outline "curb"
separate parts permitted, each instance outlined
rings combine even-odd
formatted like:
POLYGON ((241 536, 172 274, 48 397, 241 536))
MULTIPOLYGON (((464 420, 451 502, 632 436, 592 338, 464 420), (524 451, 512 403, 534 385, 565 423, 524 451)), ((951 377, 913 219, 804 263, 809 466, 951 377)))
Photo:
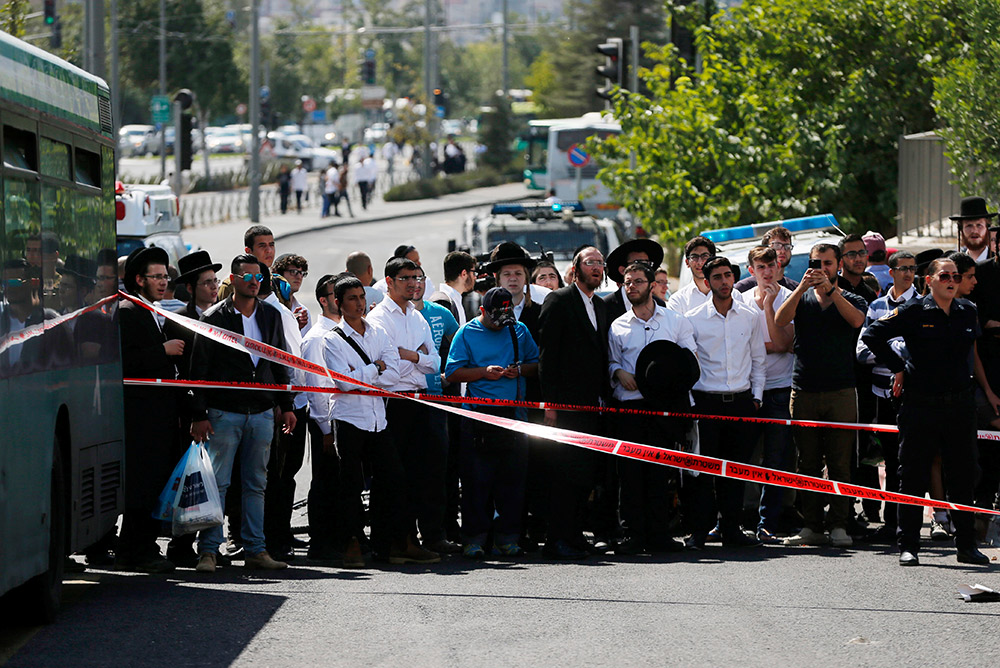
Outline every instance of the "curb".
MULTIPOLYGON (((291 231, 275 236, 275 241, 283 240, 296 236, 341 227, 369 223, 385 222, 403 218, 444 213, 469 208, 488 206, 497 202, 496 198, 475 202, 458 204, 432 209, 380 216, 362 219, 352 219, 324 224, 298 230, 291 231)), ((530 196, 516 199, 511 201, 518 201, 531 198, 530 196)))

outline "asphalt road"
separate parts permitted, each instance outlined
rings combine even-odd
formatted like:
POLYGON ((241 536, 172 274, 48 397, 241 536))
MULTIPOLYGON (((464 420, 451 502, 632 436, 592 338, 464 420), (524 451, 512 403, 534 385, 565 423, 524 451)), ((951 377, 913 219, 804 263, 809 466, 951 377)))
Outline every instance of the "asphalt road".
MULTIPOLYGON (((456 556, 432 567, 383 567, 352 571, 306 564, 301 555, 286 572, 265 575, 231 567, 207 577, 185 569, 164 577, 90 571, 67 584, 69 602, 57 624, 40 629, 0 626, 0 664, 10 667, 171 666, 473 666, 762 666, 995 666, 999 661, 1000 603, 964 603, 956 593, 958 583, 979 583, 1000 590, 1000 565, 977 569, 956 564, 953 547, 926 542, 919 568, 899 568, 893 548, 861 545, 853 549, 760 547, 741 550, 711 546, 704 552, 656 557, 594 557, 583 563, 553 563, 533 554, 517 561, 473 563, 456 556)), ((416 245, 435 282, 448 239, 456 233, 466 211, 344 227, 278 240, 278 252, 299 252, 311 261, 303 301, 311 305, 314 282, 323 273, 341 270, 347 253, 363 248, 378 266, 400 242, 416 245)), ((197 240, 219 258, 238 253, 241 239, 230 241, 206 228, 197 240)), ((305 496, 309 480, 308 459, 298 479, 297 499, 305 496)), ((306 510, 298 510, 293 523, 307 523, 306 510)), ((983 551, 996 559, 1000 550, 989 548, 983 551)))

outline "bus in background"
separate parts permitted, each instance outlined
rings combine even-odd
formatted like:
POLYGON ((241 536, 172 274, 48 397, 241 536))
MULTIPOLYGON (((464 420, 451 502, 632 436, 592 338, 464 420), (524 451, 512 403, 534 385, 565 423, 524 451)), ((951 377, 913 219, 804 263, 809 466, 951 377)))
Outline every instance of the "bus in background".
POLYGON ((86 310, 117 292, 114 142, 109 87, 100 79, 44 51, 0 32, 0 150, 4 159, 0 172, 0 268, 0 408, 3 432, 0 445, 0 607, 18 610, 23 621, 51 621, 59 607, 65 555, 85 549, 113 529, 123 506, 123 403, 116 299, 86 310))
POLYGON ((593 136, 605 137, 622 133, 620 126, 609 117, 597 112, 591 112, 579 118, 534 120, 529 122, 528 132, 522 135, 521 140, 524 147, 526 166, 524 174, 527 187, 548 192, 554 191, 557 198, 567 201, 581 201, 588 211, 617 211, 621 206, 614 201, 609 190, 597 178, 599 167, 593 159, 578 169, 569 163, 569 152, 575 146, 585 150, 587 140, 593 136), (544 171, 538 169, 544 163, 544 171))

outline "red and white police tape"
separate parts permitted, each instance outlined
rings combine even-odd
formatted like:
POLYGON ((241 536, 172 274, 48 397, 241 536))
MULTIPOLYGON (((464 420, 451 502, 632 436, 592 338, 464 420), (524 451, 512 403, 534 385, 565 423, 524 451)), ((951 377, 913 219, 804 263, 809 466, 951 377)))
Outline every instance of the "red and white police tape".
POLYGON ((13 346, 22 344, 31 339, 41 335, 47 331, 51 330, 87 313, 98 309, 118 299, 118 295, 112 295, 95 303, 71 312, 22 329, 11 332, 0 338, 0 355, 13 346))
MULTIPOLYGON (((387 391, 358 381, 253 339, 169 312, 131 296, 122 294, 124 298, 217 342, 289 367, 303 370, 360 387, 379 396, 412 400, 431 407, 515 432, 626 458, 640 460, 706 474, 808 491, 911 505, 1000 515, 999 511, 886 491, 689 453, 604 437, 481 413, 430 401, 427 395, 413 396, 387 391)), ((263 385, 257 388, 251 384, 149 379, 125 379, 125 384, 134 385, 192 386, 295 391, 293 385, 263 385)), ((838 425, 842 423, 813 423, 807 426, 838 425)), ((536 404, 535 407, 554 408, 552 404, 536 404)), ((780 420, 781 423, 797 424, 797 421, 780 420)), ((854 425, 848 428, 870 427, 870 425, 854 425)), ((310 391, 331 391, 329 387, 310 391)), ((706 416, 702 419, 716 419, 720 416, 706 416)), ((463 398, 462 403, 469 403, 468 398, 463 398)), ((882 428, 878 431, 896 431, 882 428)), ((670 416, 681 416, 671 412, 670 416)))

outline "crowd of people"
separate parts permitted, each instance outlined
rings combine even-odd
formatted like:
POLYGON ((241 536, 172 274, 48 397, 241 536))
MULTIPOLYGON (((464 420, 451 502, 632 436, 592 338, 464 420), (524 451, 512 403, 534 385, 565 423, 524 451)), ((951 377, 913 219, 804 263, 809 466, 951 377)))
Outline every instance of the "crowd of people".
MULTIPOLYGON (((485 263, 460 250, 445 256, 441 285, 432 284, 413 245, 399 245, 376 280, 373 262, 363 250, 350 253, 343 272, 325 274, 314 283, 320 312, 311 314, 296 298, 310 269, 305 256, 276 252, 272 231, 253 225, 226 269, 202 250, 186 256, 172 269, 161 249, 140 248, 123 263, 123 287, 136 301, 122 300, 119 316, 125 377, 333 387, 340 393, 201 388, 126 387, 126 510, 114 562, 118 568, 155 573, 188 566, 205 573, 238 559, 249 568, 283 569, 295 558, 356 568, 375 562, 432 564, 451 553, 471 559, 512 558, 540 549, 547 558, 578 561, 598 552, 631 555, 703 549, 712 542, 739 549, 767 545, 852 545, 856 540, 897 542, 902 566, 918 564, 923 507, 852 499, 767 485, 757 495, 736 479, 701 475, 554 443, 484 421, 467 419, 409 399, 359 393, 356 382, 390 391, 467 397, 470 411, 663 447, 878 488, 878 464, 885 460, 885 489, 988 508, 996 507, 1000 468, 996 444, 976 440, 976 429, 1000 429, 1000 399, 990 387, 1000 381, 1000 272, 985 200, 967 197, 956 219, 963 250, 889 253, 880 234, 852 235, 810 248, 808 269, 799 283, 784 274, 792 256, 793 236, 785 227, 772 227, 748 254, 748 277, 706 237, 696 236, 683 247, 692 281, 669 295, 661 245, 650 239, 631 239, 605 256, 593 246, 578 248, 565 281, 551 262, 535 260, 516 243, 500 243, 485 263), (149 515, 163 482, 190 440, 205 443, 226 506, 228 543, 222 526, 171 540, 164 558, 156 542, 162 527, 149 515), (161 317, 137 302, 145 302, 276 347, 335 372, 336 376, 312 374, 234 349, 161 317), (312 471, 308 500, 308 543, 291 528, 296 477, 309 446, 312 471), (514 407, 500 400, 724 416, 724 420, 514 407), (900 425, 896 434, 754 422, 754 417, 900 425)), ((969 512, 935 512, 930 538, 954 539, 960 563, 989 564, 977 547, 985 527, 969 512)))

